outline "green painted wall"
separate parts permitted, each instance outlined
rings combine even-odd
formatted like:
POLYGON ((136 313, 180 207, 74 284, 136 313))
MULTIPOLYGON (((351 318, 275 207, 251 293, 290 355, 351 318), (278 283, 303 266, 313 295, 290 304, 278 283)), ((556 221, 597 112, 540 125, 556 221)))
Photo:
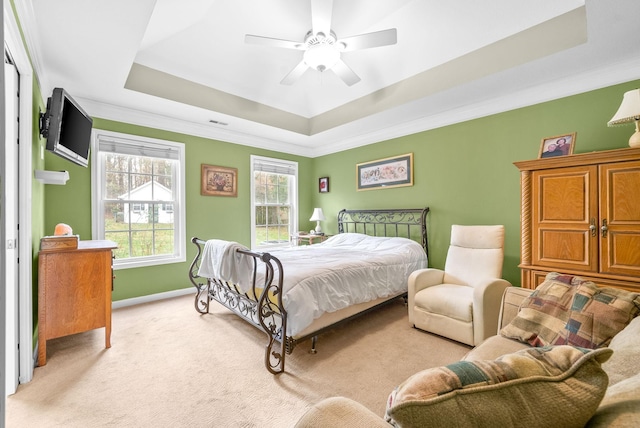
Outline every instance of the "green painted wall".
POLYGON ((314 194, 313 205, 322 207, 328 219, 323 226, 326 232, 334 234, 337 230, 335 215, 341 208, 431 207, 428 222, 430 266, 440 268, 444 266, 452 224, 504 224, 506 229, 504 277, 515 285, 520 285, 520 274, 517 266, 520 260, 520 186, 518 169, 512 163, 516 161, 537 158, 542 138, 577 131, 575 153, 579 153, 628 147, 628 140, 633 132, 633 126, 608 128, 606 124, 618 108, 624 92, 640 86, 640 80, 611 87, 407 136, 313 159, 315 177, 330 176, 330 193, 314 194), (356 164, 411 152, 414 154, 414 186, 408 187, 356 192, 356 164))
MULTIPOLYGON (((176 133, 98 119, 94 119, 94 128, 185 143, 186 208, 187 262, 150 267, 117 270, 113 298, 117 300, 190 287, 187 274, 191 260, 195 255, 195 246, 189 242, 191 237, 227 239, 250 245, 250 155, 259 155, 297 161, 299 165, 299 203, 302 208, 299 220, 301 227, 308 228, 312 225, 308 220, 311 212, 304 207, 311 207, 312 194, 316 189, 316 184, 312 179, 312 159, 176 133), (206 164, 238 168, 238 198, 200 196, 200 180, 201 164, 206 164)), ((47 170, 69 170, 70 179, 65 186, 47 185, 45 200, 45 230, 47 234, 52 234, 56 224, 62 222, 71 225, 75 234, 79 234, 81 239, 91 239, 91 182, 90 169, 78 166, 47 152, 45 158, 47 170)))
MULTIPOLYGON (((249 159, 251 154, 284 158, 299 162, 300 195, 300 229, 310 229, 313 225, 308 219, 314 206, 321 206, 328 218, 323 227, 327 233, 337 233, 336 213, 343 208, 431 207, 428 222, 430 266, 443 268, 452 224, 505 224, 506 235, 504 277, 515 285, 520 283, 518 266, 520 255, 520 194, 519 173, 513 162, 537 157, 542 138, 577 131, 575 153, 626 147, 633 127, 607 128, 606 123, 616 110, 625 91, 639 86, 639 80, 558 100, 411 135, 313 159, 274 152, 197 137, 97 119, 94 127, 131 134, 182 142, 186 144, 186 181, 187 237, 217 238, 237 241, 248 245, 250 240, 249 159), (363 191, 356 191, 355 167, 358 163, 410 152, 414 153, 414 185, 409 187, 363 191), (238 198, 200 196, 200 168, 202 163, 239 168, 238 198), (317 179, 324 176, 330 177, 330 193, 317 193, 317 179)), ((45 186, 44 234, 50 234, 58 222, 69 223, 83 239, 91 239, 91 214, 90 169, 76 166, 54 155, 45 153, 46 168, 52 170, 67 169, 71 177, 66 186, 45 186)), ((116 271, 114 300, 128 298, 189 287, 187 276, 189 263, 195 252, 192 244, 188 243, 188 261, 184 263, 116 271)))

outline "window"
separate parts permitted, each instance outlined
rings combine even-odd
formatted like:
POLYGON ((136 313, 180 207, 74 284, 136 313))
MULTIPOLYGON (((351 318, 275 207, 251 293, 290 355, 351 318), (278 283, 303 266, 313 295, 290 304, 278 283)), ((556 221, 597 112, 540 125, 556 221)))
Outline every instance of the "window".
POLYGON ((114 268, 138 267, 186 261, 184 183, 184 144, 99 130, 94 130, 92 162, 92 214, 94 239, 106 239, 116 242, 118 247, 115 251, 114 268))
POLYGON ((252 190, 252 209, 251 218, 252 224, 251 235, 252 249, 258 249, 289 245, 290 235, 297 231, 297 214, 298 210, 297 185, 297 162, 255 156, 251 156, 251 171, 253 183, 252 190))

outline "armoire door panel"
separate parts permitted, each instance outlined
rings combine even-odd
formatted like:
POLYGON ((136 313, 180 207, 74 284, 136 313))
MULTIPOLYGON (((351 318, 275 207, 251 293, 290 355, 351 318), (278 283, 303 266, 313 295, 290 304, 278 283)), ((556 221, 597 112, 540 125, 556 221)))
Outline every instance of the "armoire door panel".
POLYGON ((596 270, 598 262, 597 237, 592 236, 592 226, 597 220, 597 166, 582 166, 534 171, 532 175, 533 188, 532 197, 533 210, 532 223, 532 248, 536 249, 532 255, 532 261, 534 265, 567 269, 596 270))
POLYGON ((616 233, 614 232, 610 238, 611 245, 608 254, 607 273, 615 273, 634 274, 640 277, 640 234, 622 233, 616 233))
POLYGON ((628 275, 635 276, 640 278, 640 233, 622 232, 613 231, 608 233, 607 238, 603 240, 601 259, 601 272, 611 274, 628 275))
POLYGON ((539 229, 538 234, 539 245, 537 247, 538 251, 536 257, 534 257, 534 264, 542 266, 555 267, 564 267, 573 269, 590 270, 597 265, 597 259, 590 254, 591 243, 589 242, 593 239, 589 231, 580 230, 558 229, 539 229))
POLYGON ((640 225, 640 162, 625 162, 624 166, 618 165, 608 165, 602 167, 601 178, 601 190, 605 196, 602 201, 606 203, 606 211, 601 215, 608 220, 609 225, 618 222, 626 225, 631 224, 640 225))
POLYGON ((601 222, 600 226, 601 252, 600 270, 605 273, 640 276, 640 161, 607 164, 600 167, 600 187, 601 199, 600 208, 601 222))
POLYGON ((544 175, 540 176, 540 187, 541 197, 544 202, 540 207, 539 218, 539 223, 550 222, 584 222, 588 221, 589 215, 587 211, 588 205, 588 177, 584 173, 572 174, 563 173, 559 175, 544 175))

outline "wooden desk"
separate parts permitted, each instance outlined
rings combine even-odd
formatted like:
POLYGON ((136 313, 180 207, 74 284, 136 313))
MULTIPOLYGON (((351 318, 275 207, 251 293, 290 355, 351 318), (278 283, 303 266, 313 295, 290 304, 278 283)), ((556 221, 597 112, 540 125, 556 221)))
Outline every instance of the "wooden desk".
POLYGON ((99 328, 105 326, 105 347, 110 348, 111 322, 111 298, 113 286, 112 252, 117 246, 114 242, 106 240, 78 241, 78 248, 54 248, 42 249, 39 253, 38 288, 38 366, 46 365, 46 344, 47 340, 99 328))

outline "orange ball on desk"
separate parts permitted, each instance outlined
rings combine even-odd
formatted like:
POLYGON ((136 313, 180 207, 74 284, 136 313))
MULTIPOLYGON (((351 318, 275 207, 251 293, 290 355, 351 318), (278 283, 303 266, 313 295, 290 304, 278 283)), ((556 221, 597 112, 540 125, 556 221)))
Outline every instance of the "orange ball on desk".
POLYGON ((57 236, 72 235, 72 229, 68 224, 60 223, 55 226, 54 235, 57 236))

